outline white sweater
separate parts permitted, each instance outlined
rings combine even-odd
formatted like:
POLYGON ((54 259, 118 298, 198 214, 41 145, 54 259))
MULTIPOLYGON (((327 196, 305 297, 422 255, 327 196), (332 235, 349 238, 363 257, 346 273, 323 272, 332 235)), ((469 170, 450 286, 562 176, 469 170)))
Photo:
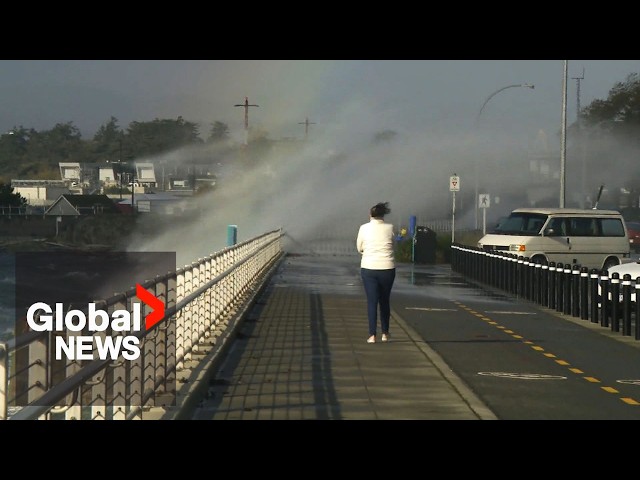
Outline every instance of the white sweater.
POLYGON ((390 269, 395 268, 395 264, 393 246, 393 224, 385 223, 382 219, 371 218, 370 222, 360 226, 356 241, 357 250, 362 254, 361 263, 361 268, 376 270, 390 269))

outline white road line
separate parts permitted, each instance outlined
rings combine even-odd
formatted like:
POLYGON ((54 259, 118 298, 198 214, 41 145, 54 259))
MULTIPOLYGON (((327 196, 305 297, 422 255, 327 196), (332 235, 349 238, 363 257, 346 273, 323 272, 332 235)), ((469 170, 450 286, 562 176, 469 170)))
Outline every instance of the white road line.
POLYGON ((405 307, 405 309, 410 310, 434 311, 450 311, 454 312, 458 310, 454 309, 442 308, 419 307, 405 307))
POLYGON ((536 315, 536 313, 534 312, 528 312, 508 311, 486 311, 485 313, 497 314, 501 314, 520 315, 536 315))
POLYGON ((499 377, 504 378, 510 378, 530 380, 565 380, 568 378, 563 376, 541 374, 525 373, 499 372, 478 372, 478 375, 499 377))
POLYGON ((640 379, 631 379, 627 380, 618 380, 615 382, 625 384, 639 385, 640 387, 640 379))

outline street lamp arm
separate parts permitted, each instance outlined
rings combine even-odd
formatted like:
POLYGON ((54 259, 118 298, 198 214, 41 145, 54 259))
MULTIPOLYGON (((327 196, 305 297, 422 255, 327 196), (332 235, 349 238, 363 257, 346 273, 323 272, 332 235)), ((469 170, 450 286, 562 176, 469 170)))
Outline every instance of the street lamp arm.
POLYGON ((501 88, 497 90, 487 97, 480 109, 477 115, 476 120, 476 126, 477 126, 481 115, 485 107, 490 100, 496 95, 504 90, 511 88, 518 87, 524 87, 534 89, 535 86, 531 84, 512 84, 514 85, 509 85, 501 88))

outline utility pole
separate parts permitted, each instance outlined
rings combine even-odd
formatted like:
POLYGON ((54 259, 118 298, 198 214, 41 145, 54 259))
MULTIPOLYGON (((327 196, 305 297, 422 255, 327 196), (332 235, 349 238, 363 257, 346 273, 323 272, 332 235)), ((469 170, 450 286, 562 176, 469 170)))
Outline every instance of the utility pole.
POLYGON ((586 192, 587 192, 586 183, 586 153, 581 126, 581 115, 580 92, 581 82, 584 78, 585 69, 583 68, 581 77, 572 77, 572 79, 576 80, 577 110, 576 117, 576 125, 578 148, 582 160, 581 167, 581 182, 582 198, 581 200, 582 208, 585 208, 586 192))
POLYGON ((119 153, 118 166, 120 185, 120 200, 122 200, 122 172, 123 174, 122 167, 122 138, 120 138, 119 141, 119 153))
POLYGON ((248 113, 249 107, 259 107, 259 105, 253 104, 249 104, 248 97, 245 97, 245 102, 242 104, 235 104, 234 107, 244 107, 245 111, 244 116, 244 125, 245 137, 244 142, 245 146, 248 145, 248 127, 249 129, 248 113))
POLYGON ((305 122, 298 122, 298 124, 302 124, 305 125, 305 140, 307 139, 308 133, 308 129, 309 125, 315 124, 315 122, 309 122, 308 116, 305 120, 305 122))

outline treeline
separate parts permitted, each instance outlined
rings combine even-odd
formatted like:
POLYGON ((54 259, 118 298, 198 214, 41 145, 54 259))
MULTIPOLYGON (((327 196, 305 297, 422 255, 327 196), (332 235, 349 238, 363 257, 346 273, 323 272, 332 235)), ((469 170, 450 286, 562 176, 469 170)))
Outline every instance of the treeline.
POLYGON ((144 157, 164 153, 181 147, 209 143, 225 144, 229 138, 229 128, 225 123, 215 121, 203 140, 197 124, 186 121, 181 117, 174 119, 157 119, 147 122, 133 122, 125 129, 120 128, 114 116, 89 140, 83 140, 79 129, 71 122, 55 125, 51 130, 39 131, 19 126, 0 136, 0 183, 10 183, 11 179, 59 179, 59 162, 119 162, 128 162, 144 157))

